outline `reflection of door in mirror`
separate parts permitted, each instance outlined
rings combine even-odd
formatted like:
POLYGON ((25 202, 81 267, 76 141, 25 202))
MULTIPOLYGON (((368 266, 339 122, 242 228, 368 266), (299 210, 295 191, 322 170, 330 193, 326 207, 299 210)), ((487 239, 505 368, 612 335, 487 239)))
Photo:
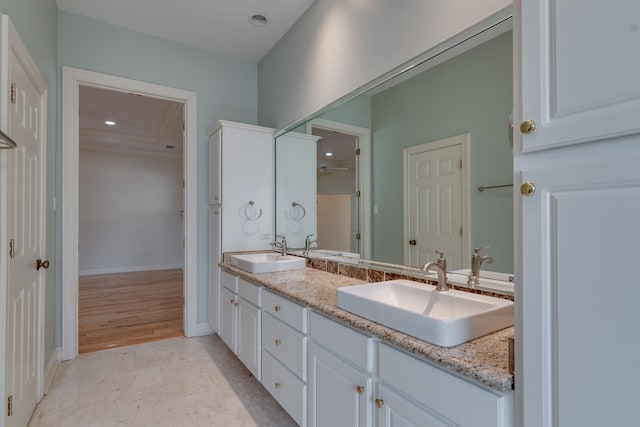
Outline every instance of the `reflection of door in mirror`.
POLYGON ((467 227, 467 210, 466 195, 467 191, 466 162, 469 145, 469 134, 457 136, 410 147, 404 149, 404 196, 405 264, 417 267, 428 261, 436 261, 435 251, 443 251, 448 261, 449 269, 461 269, 467 256, 465 249, 468 245, 468 232, 463 232, 467 227))

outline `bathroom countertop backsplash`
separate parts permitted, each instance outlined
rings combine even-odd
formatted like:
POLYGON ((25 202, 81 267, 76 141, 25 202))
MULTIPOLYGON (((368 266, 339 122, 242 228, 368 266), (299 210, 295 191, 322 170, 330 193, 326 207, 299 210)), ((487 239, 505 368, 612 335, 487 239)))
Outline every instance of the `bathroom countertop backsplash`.
POLYGON ((229 265, 226 257, 221 265, 223 269, 262 286, 274 292, 306 306, 335 320, 378 338, 382 341, 450 370, 502 392, 510 391, 513 387, 513 377, 509 370, 509 361, 508 340, 514 336, 514 328, 510 327, 451 348, 439 347, 337 308, 336 303, 336 289, 382 279, 375 277, 366 277, 372 273, 355 274, 346 270, 331 272, 309 267, 299 270, 270 273, 253 274, 229 265))

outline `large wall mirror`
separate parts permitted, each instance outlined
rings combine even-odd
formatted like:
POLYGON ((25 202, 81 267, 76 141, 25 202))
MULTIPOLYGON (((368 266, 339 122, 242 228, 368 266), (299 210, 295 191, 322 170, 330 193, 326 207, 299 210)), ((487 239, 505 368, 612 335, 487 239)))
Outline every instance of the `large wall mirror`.
POLYGON ((449 270, 468 269, 474 248, 484 248, 481 253, 493 257, 493 264, 482 264, 482 270, 513 273, 513 216, 512 151, 508 128, 512 107, 513 69, 511 19, 482 31, 456 46, 432 58, 423 58, 372 89, 279 132, 276 141, 276 233, 286 236, 290 247, 303 248, 307 241, 317 251, 355 253, 368 260, 416 267, 435 258, 435 249, 443 250, 447 257, 449 270))

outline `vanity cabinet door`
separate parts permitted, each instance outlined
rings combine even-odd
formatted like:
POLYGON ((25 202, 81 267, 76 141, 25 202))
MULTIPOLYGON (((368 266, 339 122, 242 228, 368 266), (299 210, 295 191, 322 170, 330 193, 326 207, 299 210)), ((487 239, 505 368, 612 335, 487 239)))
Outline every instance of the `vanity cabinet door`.
POLYGON ((237 356, 259 381, 261 377, 260 366, 260 342, 261 320, 260 310, 240 297, 237 313, 237 356))
POLYGON ((350 426, 355 427, 364 427, 370 425, 371 401, 371 377, 353 367, 315 343, 310 343, 308 353, 308 408, 309 420, 308 425, 314 427, 350 426))
MULTIPOLYGON (((375 401, 377 421, 376 426, 379 427, 442 427, 455 425, 445 421, 434 414, 408 400, 381 384, 378 384, 375 396, 375 401)), ((459 404, 465 404, 461 400, 459 404)), ((452 395, 450 398, 455 399, 452 395)))
POLYGON ((221 312, 218 332, 221 338, 230 349, 236 354, 237 352, 236 318, 238 299, 237 295, 231 292, 226 288, 222 286, 221 291, 220 310, 221 312))

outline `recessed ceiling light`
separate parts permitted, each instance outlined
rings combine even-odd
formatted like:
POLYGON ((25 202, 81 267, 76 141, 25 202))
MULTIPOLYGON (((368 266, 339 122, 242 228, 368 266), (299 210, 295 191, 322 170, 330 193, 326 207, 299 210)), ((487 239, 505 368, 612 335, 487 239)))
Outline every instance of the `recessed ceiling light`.
POLYGON ((333 154, 332 152, 326 152, 325 155, 326 157, 330 157, 334 155, 333 154))
POLYGON ((251 16, 250 15, 249 21, 256 26, 260 27, 266 25, 268 21, 268 19, 263 15, 259 14, 255 14, 251 16))
POLYGON ((115 121, 109 120, 104 121, 105 125, 111 126, 115 126, 116 125, 115 121))

